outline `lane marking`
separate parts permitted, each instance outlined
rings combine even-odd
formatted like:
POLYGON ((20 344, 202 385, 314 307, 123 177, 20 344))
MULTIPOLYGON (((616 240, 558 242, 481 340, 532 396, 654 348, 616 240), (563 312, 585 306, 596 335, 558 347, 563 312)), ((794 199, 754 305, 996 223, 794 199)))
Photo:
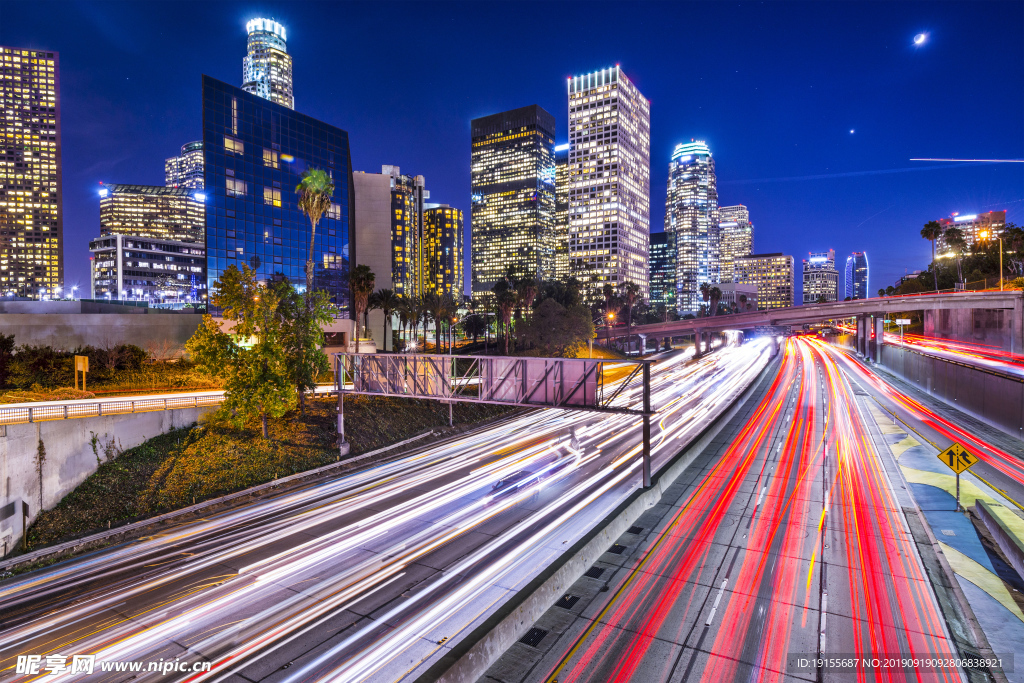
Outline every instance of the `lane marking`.
POLYGON ((705 625, 709 627, 712 623, 717 609, 719 605, 726 586, 728 581, 727 578, 723 580, 716 598, 705 625))

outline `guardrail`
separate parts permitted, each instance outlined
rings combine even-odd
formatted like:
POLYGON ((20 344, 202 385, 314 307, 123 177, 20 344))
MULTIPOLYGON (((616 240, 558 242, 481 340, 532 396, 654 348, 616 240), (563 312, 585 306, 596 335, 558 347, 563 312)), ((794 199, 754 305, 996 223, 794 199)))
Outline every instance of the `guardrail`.
POLYGON ((218 405, 223 401, 223 394, 204 394, 200 395, 152 398, 124 399, 120 400, 54 403, 50 402, 36 406, 24 405, 5 407, 0 404, 0 425, 7 425, 123 414, 160 411, 218 405))

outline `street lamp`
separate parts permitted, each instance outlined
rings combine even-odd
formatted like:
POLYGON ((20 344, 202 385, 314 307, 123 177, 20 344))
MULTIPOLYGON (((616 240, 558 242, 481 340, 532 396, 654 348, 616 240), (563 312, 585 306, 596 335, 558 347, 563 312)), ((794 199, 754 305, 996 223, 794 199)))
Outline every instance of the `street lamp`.
MULTIPOLYGON (((995 235, 999 241, 999 275, 1000 291, 1003 291, 1003 251, 1002 234, 995 235)), ((987 239, 992 236, 993 236, 992 231, 983 231, 978 235, 984 239, 987 239)))
POLYGON ((71 287, 72 293, 71 291, 72 295, 71 297, 73 301, 75 298, 75 293, 78 287, 77 285, 71 287))
POLYGON ((609 349, 611 348, 610 339, 610 329, 615 317, 614 311, 608 311, 607 314, 606 335, 606 345, 609 349))

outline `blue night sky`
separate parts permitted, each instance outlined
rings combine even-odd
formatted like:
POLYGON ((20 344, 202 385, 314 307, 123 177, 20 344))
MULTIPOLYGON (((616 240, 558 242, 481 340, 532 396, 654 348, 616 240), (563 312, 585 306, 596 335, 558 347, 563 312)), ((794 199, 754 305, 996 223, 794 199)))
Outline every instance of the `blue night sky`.
POLYGON ((407 173, 425 175, 433 200, 453 204, 470 214, 470 119, 536 102, 556 116, 559 142, 566 141, 566 77, 619 64, 651 103, 651 227, 662 230, 668 159, 675 143, 693 138, 706 140, 716 157, 720 204, 747 204, 755 227, 755 251, 791 253, 799 261, 808 252, 834 248, 841 264, 854 249, 869 252, 872 291, 927 263, 931 250, 918 233, 924 222, 951 214, 1007 209, 1008 220, 1024 224, 1024 164, 933 164, 908 161, 913 157, 1024 158, 1024 2, 914 3, 652 3, 540 2, 514 3, 196 2, 1 2, 0 44, 60 51, 66 283, 88 288, 88 240, 98 234, 98 181, 163 185, 163 160, 200 135, 200 80, 202 73, 239 85, 246 40, 244 23, 254 16, 272 16, 286 25, 294 67, 296 109, 349 131, 355 169, 379 173, 381 164, 397 164, 407 173), (917 48, 912 37, 924 31, 929 40, 917 48))

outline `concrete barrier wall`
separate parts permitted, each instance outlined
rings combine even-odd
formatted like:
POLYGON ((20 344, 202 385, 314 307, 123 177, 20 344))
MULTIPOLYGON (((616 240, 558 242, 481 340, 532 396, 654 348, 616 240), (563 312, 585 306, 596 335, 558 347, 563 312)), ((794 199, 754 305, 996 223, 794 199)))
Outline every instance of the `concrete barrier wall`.
POLYGON ((17 345, 43 345, 69 350, 82 346, 105 348, 122 344, 133 344, 161 356, 181 352, 185 342, 196 332, 203 316, 196 314, 60 313, 3 313, 0 317, 0 334, 13 334, 17 345))
MULTIPOLYGON (((201 415, 217 407, 202 407, 0 426, 0 510, 13 503, 17 507, 27 502, 30 525, 38 516, 40 509, 51 509, 98 468, 100 461, 105 461, 108 444, 118 450, 134 447, 159 434, 195 423, 201 415), (45 446, 41 486, 37 456, 40 440, 45 446)), ((19 542, 22 535, 22 516, 20 512, 0 522, 0 553, 6 541, 9 549, 19 542)))
POLYGON ((973 415, 1017 438, 1024 438, 1024 383, 1020 380, 922 354, 896 346, 883 345, 882 364, 888 370, 917 386, 931 395, 941 399, 963 411, 973 415))

